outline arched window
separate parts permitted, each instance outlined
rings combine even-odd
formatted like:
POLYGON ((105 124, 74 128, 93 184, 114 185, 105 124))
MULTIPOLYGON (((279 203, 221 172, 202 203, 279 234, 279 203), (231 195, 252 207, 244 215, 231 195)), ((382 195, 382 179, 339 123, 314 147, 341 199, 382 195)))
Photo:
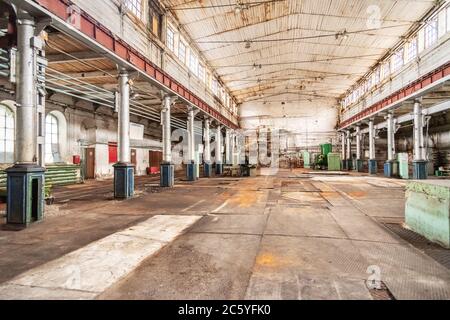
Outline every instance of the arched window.
POLYGON ((58 120, 56 116, 52 114, 48 114, 46 117, 45 145, 45 163, 54 163, 60 161, 59 144, 59 129, 58 120))
POLYGON ((0 163, 14 163, 14 145, 15 137, 14 126, 15 128, 14 114, 12 110, 6 106, 0 103, 0 163))

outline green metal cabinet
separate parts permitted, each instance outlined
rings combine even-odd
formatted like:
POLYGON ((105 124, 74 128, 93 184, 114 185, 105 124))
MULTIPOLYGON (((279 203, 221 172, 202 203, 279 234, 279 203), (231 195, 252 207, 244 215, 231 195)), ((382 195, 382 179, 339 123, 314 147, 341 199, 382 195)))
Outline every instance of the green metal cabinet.
POLYGON ((331 171, 337 171, 341 170, 341 155, 338 153, 328 153, 328 170, 331 171))
POLYGON ((408 158, 408 153, 398 153, 397 155, 399 170, 399 176, 403 179, 409 179, 409 175, 408 158))

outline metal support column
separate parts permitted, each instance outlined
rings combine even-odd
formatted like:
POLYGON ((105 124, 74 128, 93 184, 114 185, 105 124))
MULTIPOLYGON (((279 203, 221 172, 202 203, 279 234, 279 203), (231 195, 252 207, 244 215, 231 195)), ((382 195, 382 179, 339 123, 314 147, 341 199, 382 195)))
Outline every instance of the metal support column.
POLYGON ((346 135, 344 131, 341 134, 341 138, 342 148, 341 152, 342 160, 342 166, 341 164, 342 170, 347 170, 346 152, 346 135))
POLYGON ((420 100, 416 100, 414 104, 414 149, 413 172, 413 179, 427 179, 427 163, 424 145, 424 137, 423 133, 424 121, 424 116, 422 112, 422 106, 420 100))
POLYGON ((195 142, 194 123, 195 115, 193 107, 188 107, 188 118, 187 122, 188 136, 188 157, 186 165, 186 176, 188 181, 196 181, 198 176, 197 173, 197 165, 195 162, 195 142))
POLYGON ((232 163, 232 159, 231 142, 231 129, 227 128, 226 127, 225 136, 225 162, 228 166, 229 165, 232 163))
POLYGON ((231 164, 234 165, 232 166, 237 165, 235 157, 236 141, 236 134, 234 130, 233 131, 231 135, 231 164))
POLYGON ((378 168, 377 170, 377 165, 375 149, 375 135, 374 120, 370 118, 369 123, 369 170, 369 174, 373 174, 373 175, 377 174, 378 168))
POLYGON ((160 177, 160 183, 161 187, 174 187, 174 165, 172 164, 171 141, 171 110, 172 98, 169 96, 164 96, 163 101, 163 107, 161 113, 162 130, 163 150, 163 159, 161 164, 160 177))
POLYGON ((355 171, 362 172, 363 163, 361 151, 361 130, 360 125, 357 125, 356 128, 356 162, 355 171))
POLYGON ((210 133, 210 126, 211 120, 207 117, 204 121, 204 150, 203 155, 204 173, 204 177, 211 177, 212 173, 211 155, 210 140, 211 140, 210 133))
POLYGON ((120 101, 119 105, 118 142, 118 161, 114 166, 114 195, 116 199, 127 199, 132 197, 134 193, 134 166, 131 162, 130 137, 130 92, 129 75, 127 70, 121 69, 119 76, 119 97, 120 101))
POLYGON ((352 170, 353 166, 352 156, 351 151, 351 144, 352 146, 351 138, 351 134, 350 130, 347 130, 346 134, 347 140, 346 145, 347 149, 346 152, 347 166, 347 170, 352 170))
POLYGON ((36 50, 43 50, 41 39, 36 37, 36 23, 33 17, 19 9, 17 17, 18 49, 16 100, 17 110, 16 114, 15 165, 7 170, 7 191, 8 195, 7 206, 7 221, 8 225, 19 228, 27 227, 30 223, 42 220, 44 211, 44 175, 45 169, 37 164, 36 148, 37 142, 37 97, 36 50))
POLYGON ((396 176, 396 172, 398 172, 398 165, 395 158, 395 131, 394 114, 391 112, 389 112, 387 118, 387 156, 388 158, 384 166, 384 175, 387 177, 392 177, 396 176))
POLYGON ((223 168, 222 149, 222 125, 219 123, 217 127, 215 140, 216 139, 215 157, 216 169, 216 175, 222 175, 223 173, 223 168))

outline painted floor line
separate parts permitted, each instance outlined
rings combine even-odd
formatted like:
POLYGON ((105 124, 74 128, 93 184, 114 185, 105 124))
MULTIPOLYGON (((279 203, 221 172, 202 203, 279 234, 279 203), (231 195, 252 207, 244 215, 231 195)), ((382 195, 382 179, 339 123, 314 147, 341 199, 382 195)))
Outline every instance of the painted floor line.
POLYGON ((93 299, 101 293, 135 269, 143 260, 153 255, 181 234, 202 217, 198 216, 166 216, 158 215, 129 228, 115 233, 43 265, 30 270, 5 283, 0 286, 0 298, 5 300, 14 299, 93 299))
POLYGON ((212 213, 215 213, 219 211, 225 207, 227 205, 228 201, 227 199, 224 203, 214 210, 213 209, 212 213))
POLYGON ((206 201, 207 200, 202 199, 204 200, 200 200, 192 205, 182 210, 182 212, 185 212, 190 210, 196 206, 206 201))

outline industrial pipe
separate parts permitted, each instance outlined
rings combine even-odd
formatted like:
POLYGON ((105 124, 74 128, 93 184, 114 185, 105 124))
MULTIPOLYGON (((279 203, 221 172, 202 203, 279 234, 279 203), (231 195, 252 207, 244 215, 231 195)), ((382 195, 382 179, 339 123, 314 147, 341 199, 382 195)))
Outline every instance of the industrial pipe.
POLYGON ((208 118, 204 120, 204 151, 203 155, 204 161, 205 163, 209 163, 211 160, 210 138, 210 119, 208 118))
POLYGON ((171 146, 171 106, 172 100, 170 96, 165 96, 163 102, 163 108, 161 117, 162 121, 163 128, 162 132, 163 146, 163 163, 171 163, 172 159, 171 146))
POLYGON ((16 143, 16 163, 35 163, 36 159, 35 155, 36 147, 35 114, 36 92, 34 77, 34 66, 36 62, 34 58, 34 50, 31 45, 31 41, 34 36, 35 30, 35 22, 33 18, 29 17, 22 17, 17 20, 18 43, 17 86, 17 92, 16 143))
POLYGON ((370 160, 374 160, 375 158, 375 136, 374 121, 375 120, 371 119, 369 121, 369 158, 370 160))
POLYGON ((118 161, 121 163, 131 163, 130 144, 130 93, 129 76, 127 70, 121 70, 119 77, 120 104, 119 113, 119 133, 118 142, 119 148, 118 161))

